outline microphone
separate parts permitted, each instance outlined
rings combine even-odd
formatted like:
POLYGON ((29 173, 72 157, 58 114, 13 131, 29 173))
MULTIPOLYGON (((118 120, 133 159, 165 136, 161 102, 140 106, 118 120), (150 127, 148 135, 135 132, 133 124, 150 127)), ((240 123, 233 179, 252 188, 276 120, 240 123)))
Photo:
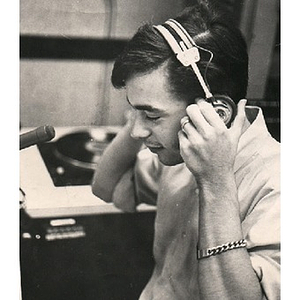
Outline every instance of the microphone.
POLYGON ((44 125, 26 133, 20 135, 20 150, 21 150, 27 147, 41 143, 49 141, 53 139, 55 135, 55 131, 53 127, 49 125, 44 125))

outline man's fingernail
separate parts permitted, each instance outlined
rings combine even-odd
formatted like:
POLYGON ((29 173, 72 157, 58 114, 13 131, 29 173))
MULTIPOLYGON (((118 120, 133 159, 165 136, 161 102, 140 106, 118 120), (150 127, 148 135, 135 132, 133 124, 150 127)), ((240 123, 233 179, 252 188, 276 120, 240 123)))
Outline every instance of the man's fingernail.
POLYGON ((205 102, 205 99, 201 98, 196 98, 195 101, 196 104, 203 102, 205 102))

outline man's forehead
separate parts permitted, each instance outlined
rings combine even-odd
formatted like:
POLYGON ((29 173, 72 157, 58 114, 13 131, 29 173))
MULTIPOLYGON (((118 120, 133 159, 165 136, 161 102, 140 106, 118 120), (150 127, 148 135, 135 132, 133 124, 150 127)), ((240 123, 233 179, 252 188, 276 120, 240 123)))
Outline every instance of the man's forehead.
POLYGON ((178 107, 184 105, 184 102, 178 99, 176 95, 170 91, 169 81, 164 68, 161 67, 148 74, 139 75, 131 78, 126 82, 126 98, 129 104, 136 109, 141 110, 155 112, 168 112, 172 111, 178 107))
POLYGON ((168 72, 165 66, 160 66, 158 68, 145 73, 138 73, 133 75, 127 80, 125 86, 127 87, 132 85, 134 89, 138 88, 143 90, 149 88, 153 90, 153 88, 158 88, 163 87, 164 89, 168 89, 169 85, 168 74, 168 72))

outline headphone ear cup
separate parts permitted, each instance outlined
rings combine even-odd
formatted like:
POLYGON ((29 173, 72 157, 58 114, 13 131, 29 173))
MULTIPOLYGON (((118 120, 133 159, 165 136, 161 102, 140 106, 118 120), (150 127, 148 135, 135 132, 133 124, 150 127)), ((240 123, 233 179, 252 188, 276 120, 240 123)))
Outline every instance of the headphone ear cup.
POLYGON ((230 97, 223 95, 214 95, 215 100, 213 104, 213 106, 215 110, 223 121, 228 128, 236 116, 237 108, 236 110, 236 105, 230 97))

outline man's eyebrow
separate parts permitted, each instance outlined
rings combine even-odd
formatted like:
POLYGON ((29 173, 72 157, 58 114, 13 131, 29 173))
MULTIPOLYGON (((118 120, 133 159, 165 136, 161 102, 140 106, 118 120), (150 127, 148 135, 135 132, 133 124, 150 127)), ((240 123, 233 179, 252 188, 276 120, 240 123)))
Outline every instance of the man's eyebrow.
POLYGON ((143 110, 156 113, 160 113, 163 112, 163 111, 150 105, 135 105, 135 106, 131 104, 127 96, 126 99, 130 106, 138 110, 143 110))

